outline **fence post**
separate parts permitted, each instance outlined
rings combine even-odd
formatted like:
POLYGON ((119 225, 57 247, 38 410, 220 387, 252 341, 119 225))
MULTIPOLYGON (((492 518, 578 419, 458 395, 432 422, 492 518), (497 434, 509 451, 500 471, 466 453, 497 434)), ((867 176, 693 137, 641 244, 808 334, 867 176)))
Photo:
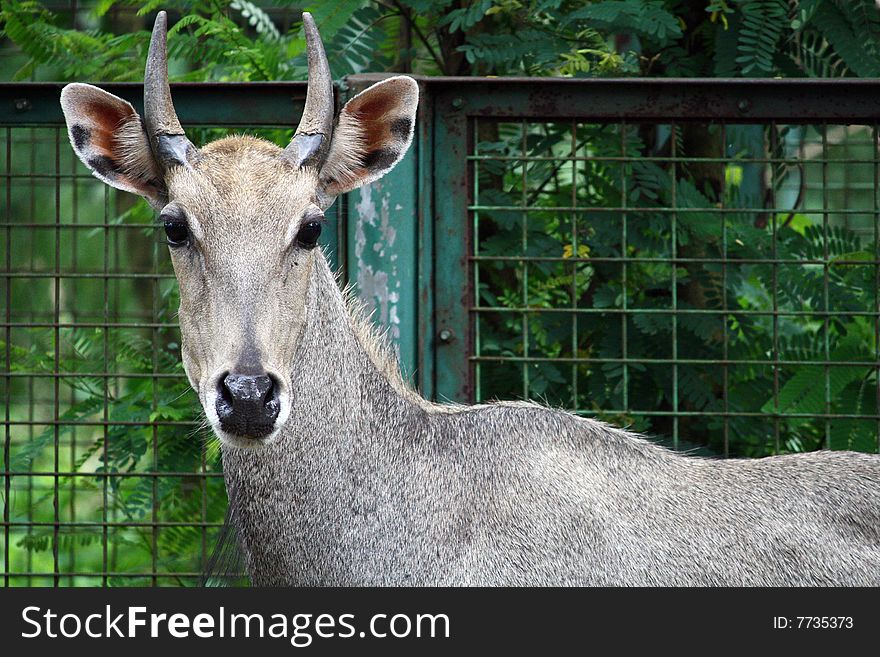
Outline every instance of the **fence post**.
POLYGON ((472 398, 469 356, 473 353, 469 317, 469 309, 472 303, 469 255, 471 251, 472 237, 468 219, 470 165, 467 161, 470 140, 466 103, 454 88, 437 93, 433 104, 434 118, 434 182, 436 191, 433 216, 435 253, 435 338, 436 398, 441 401, 469 402, 472 398))

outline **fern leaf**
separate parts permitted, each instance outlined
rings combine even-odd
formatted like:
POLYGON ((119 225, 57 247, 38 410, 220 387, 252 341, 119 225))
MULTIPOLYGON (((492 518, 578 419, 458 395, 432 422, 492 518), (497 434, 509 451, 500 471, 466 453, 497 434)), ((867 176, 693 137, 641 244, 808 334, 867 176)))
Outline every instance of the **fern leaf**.
POLYGON ((825 39, 817 29, 804 29, 795 38, 790 40, 789 51, 789 56, 798 69, 810 77, 830 78, 846 76, 849 70, 845 62, 825 39))
POLYGON ((341 28, 345 26, 357 10, 364 6, 364 0, 338 0, 334 2, 325 2, 319 3, 309 9, 321 33, 323 39, 328 40, 332 39, 341 28))
POLYGON ((439 21, 439 25, 449 25, 449 32, 467 31, 474 27, 486 14, 491 9, 493 4, 492 0, 478 0, 468 6, 452 10, 443 18, 439 21))
POLYGON ((347 74, 360 73, 370 70, 382 69, 390 63, 381 53, 381 43, 382 31, 378 24, 388 15, 375 6, 368 5, 357 10, 327 43, 328 58, 331 70, 339 76, 347 74))
POLYGON ((783 0, 743 0, 739 5, 743 23, 740 28, 737 49, 738 55, 735 60, 740 66, 742 75, 770 74, 773 70, 773 59, 781 34, 788 24, 788 15, 787 8, 783 0))
MULTIPOLYGON (((162 8, 168 4, 167 0, 149 0, 140 7, 137 12, 137 16, 143 16, 149 14, 162 8)), ((105 0, 105 4, 112 5, 116 3, 111 0, 105 0)))
POLYGON ((810 24, 820 31, 849 68, 857 75, 863 77, 875 77, 880 76, 880 61, 877 56, 878 47, 874 38, 859 39, 855 27, 856 21, 848 19, 847 15, 842 12, 827 0, 818 7, 810 24))
MULTIPOLYGON (((835 401, 849 384, 865 377, 868 372, 863 368, 837 366, 827 368, 827 375, 825 366, 802 366, 778 392, 778 412, 807 413, 823 413, 825 409, 827 392, 830 402, 835 401)), ((860 336, 852 335, 843 339, 831 353, 831 361, 842 361, 857 360, 861 354, 863 344, 860 336)), ((775 411, 774 399, 770 398, 762 407, 762 412, 771 413, 775 411)))
POLYGON ((651 0, 612 0, 595 3, 568 14, 567 21, 583 20, 590 27, 616 33, 634 33, 653 40, 664 45, 682 36, 681 25, 676 17, 666 9, 663 2, 651 0))
POLYGON ((263 10, 247 0, 233 0, 230 7, 240 12, 241 15, 248 20, 249 24, 254 27, 259 35, 268 41, 273 42, 280 41, 281 36, 277 28, 274 24, 270 16, 263 10))

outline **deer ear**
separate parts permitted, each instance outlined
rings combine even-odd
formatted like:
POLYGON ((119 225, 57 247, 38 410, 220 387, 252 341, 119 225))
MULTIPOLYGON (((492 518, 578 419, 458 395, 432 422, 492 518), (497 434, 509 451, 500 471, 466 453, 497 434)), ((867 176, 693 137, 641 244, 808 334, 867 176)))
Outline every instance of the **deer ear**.
POLYGON ((164 179, 155 160, 141 119, 130 103, 116 96, 91 85, 76 83, 64 86, 61 95, 61 104, 67 125, 69 137, 74 150, 80 159, 96 177, 115 188, 144 196, 155 208, 164 205, 166 197, 164 179))
POLYGON ((349 100, 341 111, 337 125, 334 129, 329 152, 320 173, 320 185, 323 192, 331 201, 336 196, 354 189, 379 178, 392 169, 404 156, 412 140, 415 118, 418 102, 418 86, 414 79, 404 76, 397 76, 378 82, 349 100))

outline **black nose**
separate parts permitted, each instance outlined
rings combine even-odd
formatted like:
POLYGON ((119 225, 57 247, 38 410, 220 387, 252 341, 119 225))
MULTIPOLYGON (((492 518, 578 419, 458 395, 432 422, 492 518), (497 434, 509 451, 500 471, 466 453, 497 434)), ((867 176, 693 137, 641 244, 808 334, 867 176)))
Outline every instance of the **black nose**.
POLYGON ((234 435, 253 438, 265 437, 273 431, 280 408, 277 386, 269 375, 230 374, 220 377, 216 409, 223 430, 234 435))

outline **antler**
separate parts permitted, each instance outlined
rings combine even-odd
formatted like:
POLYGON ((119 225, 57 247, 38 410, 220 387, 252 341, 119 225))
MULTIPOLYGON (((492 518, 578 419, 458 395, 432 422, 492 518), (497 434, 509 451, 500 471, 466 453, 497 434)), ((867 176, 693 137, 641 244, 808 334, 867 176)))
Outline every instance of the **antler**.
POLYGON ((332 132, 334 113, 334 100, 331 73, 323 45, 316 25, 310 13, 303 12, 303 22, 307 45, 308 67, 308 85, 304 113, 294 136, 284 152, 287 159, 297 168, 304 166, 321 167, 328 153, 332 132))
POLYGON ((144 90, 145 124, 155 158, 163 169, 176 165, 188 166, 197 155, 198 151, 185 135, 173 106, 168 79, 167 52, 167 15, 165 11, 159 11, 154 26, 145 71, 144 90))

